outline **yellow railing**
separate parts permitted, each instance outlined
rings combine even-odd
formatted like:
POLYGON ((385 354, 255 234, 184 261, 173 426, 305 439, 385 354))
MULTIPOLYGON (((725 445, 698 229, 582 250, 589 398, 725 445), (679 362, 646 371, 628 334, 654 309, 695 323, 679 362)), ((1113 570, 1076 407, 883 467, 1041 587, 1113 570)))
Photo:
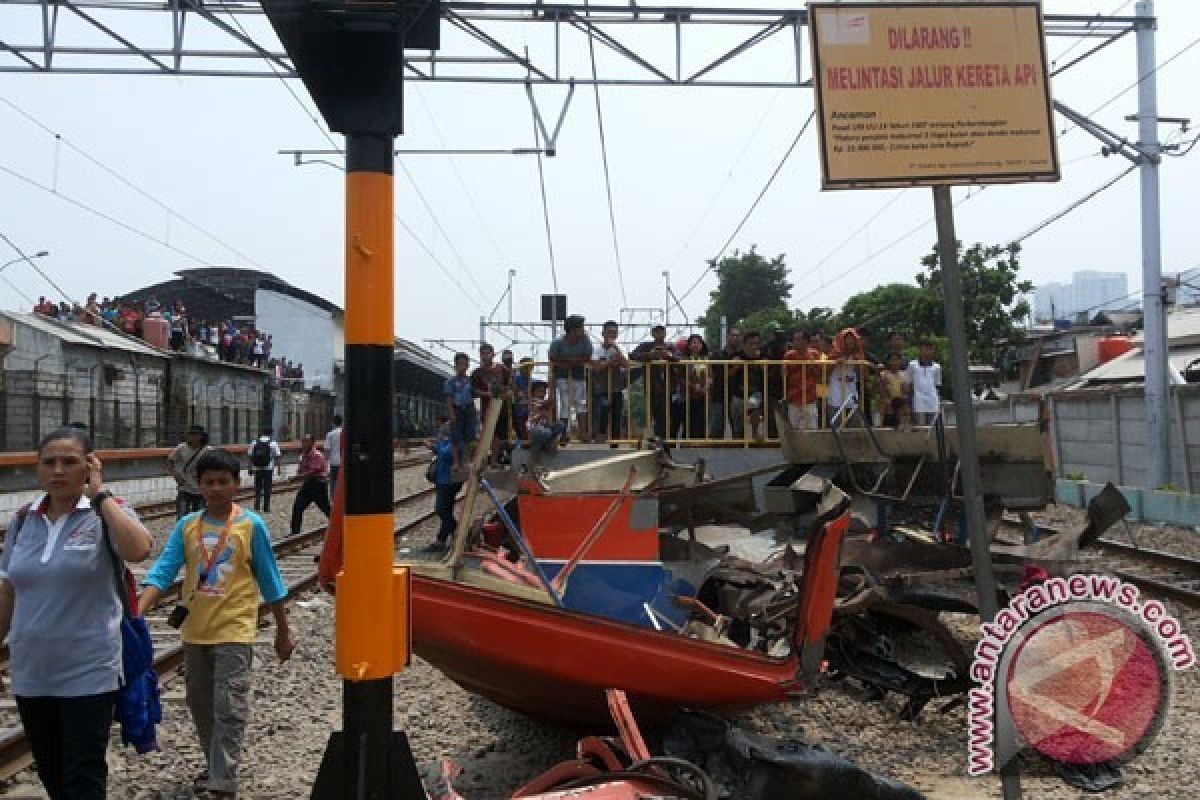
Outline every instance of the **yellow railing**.
MULTIPOLYGON (((874 369, 866 361, 802 360, 739 360, 683 359, 671 361, 629 361, 625 367, 602 366, 595 362, 558 366, 542 360, 524 367, 532 382, 545 381, 547 409, 554 420, 566 420, 571 441, 633 443, 652 437, 677 446, 753 446, 780 440, 775 411, 780 412, 792 428, 808 429, 861 425, 865 393, 879 394, 874 369)), ((534 402, 514 387, 505 398, 510 412, 499 434, 510 441, 525 437, 520 410, 534 402)))

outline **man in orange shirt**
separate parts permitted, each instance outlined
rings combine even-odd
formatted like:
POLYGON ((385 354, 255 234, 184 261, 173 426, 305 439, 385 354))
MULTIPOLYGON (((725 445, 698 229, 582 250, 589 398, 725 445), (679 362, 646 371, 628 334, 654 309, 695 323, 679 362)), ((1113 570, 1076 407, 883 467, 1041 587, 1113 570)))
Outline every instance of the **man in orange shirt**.
MULTIPOLYGON (((789 425, 800 430, 817 429, 819 417, 817 403, 817 388, 819 380, 819 368, 814 366, 787 367, 786 374, 786 393, 789 425)), ((796 330, 793 335, 791 346, 784 356, 786 361, 817 361, 820 354, 810 346, 808 334, 802 330, 796 330)))

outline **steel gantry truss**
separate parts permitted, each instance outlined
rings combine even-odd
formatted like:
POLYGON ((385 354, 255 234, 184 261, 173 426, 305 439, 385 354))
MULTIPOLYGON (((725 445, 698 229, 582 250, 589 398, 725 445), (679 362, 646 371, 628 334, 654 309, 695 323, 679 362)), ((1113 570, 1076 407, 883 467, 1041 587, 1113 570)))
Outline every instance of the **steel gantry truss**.
MULTIPOLYGON (((810 85, 804 53, 807 13, 802 7, 770 9, 741 7, 649 6, 632 3, 473 2, 450 0, 442 3, 443 39, 441 51, 407 50, 405 62, 408 80, 504 84, 595 84, 616 86, 803 87, 810 85), (564 56, 589 40, 605 50, 619 67, 594 78, 564 56), (531 54, 523 44, 531 22, 546 31, 544 45, 531 54), (753 61, 751 54, 770 49, 771 59, 753 61)), ((266 77, 295 77, 293 66, 267 23, 259 3, 198 0, 0 0, 0 72, 266 77)), ((1060 73, 1134 30, 1138 18, 1077 15, 1046 15, 1046 35, 1088 39, 1094 44, 1054 71, 1060 73)))

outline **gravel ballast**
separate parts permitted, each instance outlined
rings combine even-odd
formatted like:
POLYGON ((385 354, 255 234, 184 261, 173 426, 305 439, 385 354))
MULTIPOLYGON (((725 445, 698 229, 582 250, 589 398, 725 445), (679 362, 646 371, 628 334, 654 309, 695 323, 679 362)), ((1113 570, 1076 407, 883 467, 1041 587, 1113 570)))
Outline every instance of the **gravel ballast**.
MULTIPOLYGON (((812 696, 793 703, 763 707, 741 715, 735 721, 748 729, 780 738, 819 744, 872 771, 907 782, 934 800, 1001 797, 998 778, 971 779, 965 776, 966 713, 963 707, 938 715, 936 701, 914 723, 900 720, 900 697, 869 702, 852 682, 827 682, 812 696)), ((271 650, 271 629, 263 629, 256 649, 252 719, 247 733, 241 778, 242 798, 307 798, 330 731, 340 726, 341 681, 333 670, 332 599, 314 591, 289 607, 298 646, 292 660, 281 666, 271 650)), ((599 730, 579 731, 533 720, 465 692, 418 658, 396 681, 395 720, 407 732, 419 766, 449 756, 465 770, 456 785, 467 800, 501 800, 543 769, 572 755, 576 738, 599 730)), ((1126 785, 1098 796, 1116 799, 1197 797, 1200 766, 1193 744, 1200 733, 1200 678, 1195 668, 1175 675, 1174 700, 1165 728, 1147 752, 1126 767, 1126 785)), ((183 700, 182 681, 175 681, 164 690, 164 722, 159 732, 164 751, 140 757, 114 744, 110 752, 110 798, 190 798, 190 780, 203 763, 183 700)), ((1031 757, 1023 765, 1024 797, 1056 800, 1086 796, 1065 784, 1047 763, 1031 757)), ((30 770, 0 794, 16 797, 42 797, 30 770)), ((1188 529, 1167 529, 1159 546, 1169 541, 1192 545, 1173 549, 1194 554, 1196 533, 1188 529)), ((417 551, 431 538, 437 521, 429 521, 398 545, 417 551)), ((1200 614, 1167 603, 1194 639, 1200 632, 1200 614)), ((1072 524, 1079 519, 1052 509, 1056 524, 1072 524)), ((397 494, 422 487, 419 474, 402 490, 398 475, 397 494)), ((290 499, 277 505, 273 517, 290 512, 290 499)))

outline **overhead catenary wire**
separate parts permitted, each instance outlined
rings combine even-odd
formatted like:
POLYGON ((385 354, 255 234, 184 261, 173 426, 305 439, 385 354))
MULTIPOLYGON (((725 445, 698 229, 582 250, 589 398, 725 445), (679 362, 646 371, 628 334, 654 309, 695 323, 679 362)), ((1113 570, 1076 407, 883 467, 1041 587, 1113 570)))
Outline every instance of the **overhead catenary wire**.
POLYGON ((186 215, 139 186, 112 167, 106 164, 70 140, 65 137, 28 111, 7 98, 0 96, 0 101, 35 126, 54 138, 56 150, 54 180, 51 186, 52 191, 58 192, 58 162, 57 148, 65 146, 139 195, 154 204, 237 257, 264 270, 264 266, 242 251, 191 219, 186 215))
POLYGON ((782 157, 751 205, 713 259, 683 294, 678 296, 677 304, 681 306, 683 301, 696 289, 707 275, 714 270, 730 245, 744 227, 765 196, 784 167, 805 133, 811 125, 816 113, 815 108, 808 116, 782 157))
MULTIPOLYGON (((1127 94, 1135 89, 1150 76, 1154 75, 1200 44, 1200 36, 1197 36, 1171 55, 1157 64, 1145 74, 1139 76, 1137 80, 1120 90, 1085 115, 1091 117, 1102 111, 1127 94)), ((1060 137, 1069 134, 1080 127, 1076 124, 1071 124, 1060 133, 1060 137)))
POLYGON ((771 97, 737 156, 731 163, 722 182, 711 195, 706 205, 668 265, 668 270, 673 269, 685 252, 687 252, 719 200, 725 195, 725 191, 737 173, 738 168, 763 128, 783 89, 776 89, 771 97))
POLYGON ((538 148, 537 159, 537 169, 548 257, 552 281, 553 294, 559 294, 559 288, 555 255, 544 171, 543 156, 540 149, 541 145, 540 133, 535 116, 532 120, 534 135, 535 148, 538 148))
MULTIPOLYGON (((265 59, 267 65, 295 102, 334 150, 339 149, 335 140, 327 129, 317 118, 289 84, 286 77, 270 59, 265 59)), ((486 300, 473 299, 459 280, 433 255, 433 251, 395 211, 393 216, 406 232, 454 284, 471 304, 480 309, 486 300)), ((457 253, 452 242, 446 234, 436 214, 426 201, 415 179, 404 164, 398 161, 407 178, 438 229, 446 239, 466 273, 478 287, 478 282, 457 253)), ((248 40, 252 38, 231 10, 227 16, 248 40)), ((479 297, 485 296, 480 286, 479 297)))
POLYGON ((72 303, 77 303, 48 275, 36 261, 26 253, 4 233, 0 233, 0 238, 30 266, 52 287, 62 296, 65 301, 72 303))
MULTIPOLYGON (((796 302, 799 303, 817 294, 832 285, 842 280, 904 242, 934 222, 934 218, 931 216, 891 241, 882 248, 871 253, 849 268, 838 273, 838 275, 828 280, 823 281, 812 291, 799 298, 796 302)), ((970 191, 953 204, 956 208, 976 197, 988 187, 984 186, 975 191, 970 191)))
POLYGON ((1022 243, 1051 225, 1065 217, 1114 185, 1137 169, 1137 165, 1130 164, 1125 170, 1114 176, 1096 188, 1077 199, 1061 210, 1051 215, 1034 226, 1018 237, 1011 240, 1015 244, 1022 243))
MULTIPOLYGON (((611 237, 620 293, 623 306, 628 306, 628 300, 623 272, 623 267, 617 231, 607 144, 600 94, 594 36, 587 36, 588 44, 598 131, 606 193, 611 237)), ((590 14, 588 0, 584 0, 585 13, 590 14)))

